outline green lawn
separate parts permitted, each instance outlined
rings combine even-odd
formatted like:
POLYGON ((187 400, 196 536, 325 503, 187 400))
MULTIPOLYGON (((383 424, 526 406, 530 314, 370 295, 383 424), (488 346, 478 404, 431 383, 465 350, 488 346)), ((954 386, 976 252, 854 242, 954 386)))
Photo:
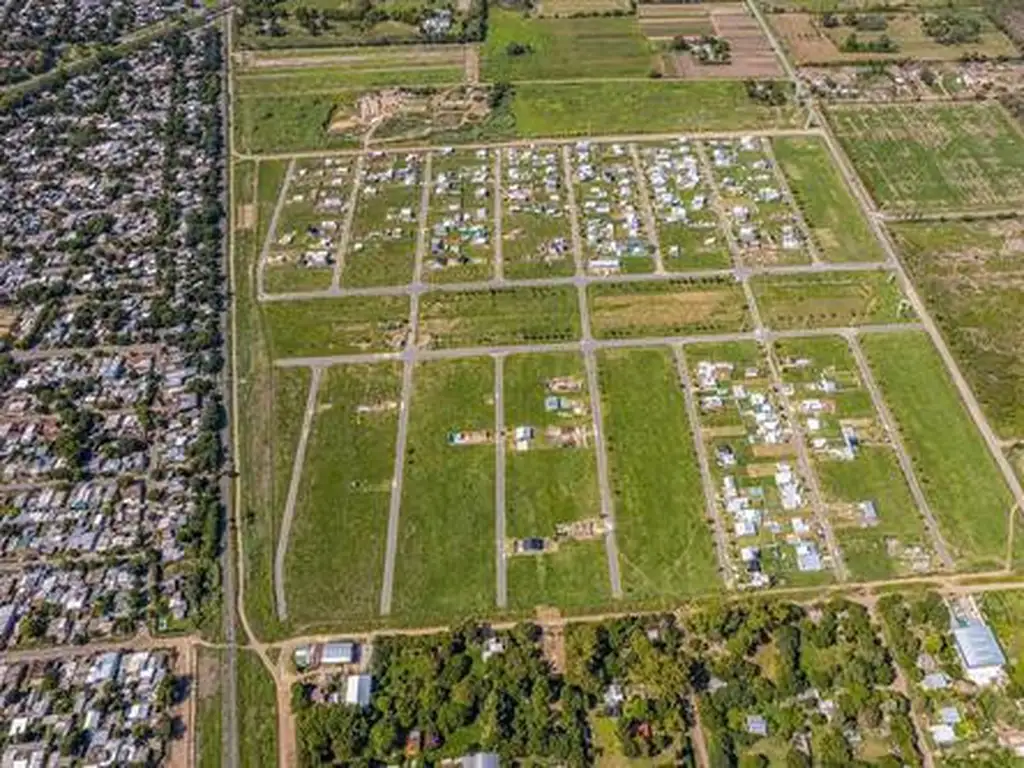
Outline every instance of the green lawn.
POLYGON ((197 650, 198 656, 198 678, 195 682, 192 694, 196 697, 195 761, 198 768, 221 768, 223 753, 223 691, 221 674, 224 661, 223 652, 200 646, 197 650))
POLYGON ((271 265, 267 264, 264 271, 264 288, 268 294, 325 290, 331 287, 333 268, 309 268, 294 264, 282 265, 271 265))
POLYGON ((989 421, 1002 438, 1011 439, 1024 436, 1024 374, 1024 315, 1018 310, 1024 303, 1024 271, 1020 257, 1024 234, 1024 221, 1008 220, 891 223, 890 229, 899 247, 902 260, 986 414, 989 421))
POLYGON ((793 195, 801 209, 822 257, 827 261, 858 262, 885 260, 885 255, 823 141, 820 137, 786 137, 773 139, 775 156, 787 178, 793 195))
POLYGON ((913 333, 870 334, 863 337, 862 345, 899 428, 930 506, 949 545, 970 568, 1001 567, 1005 558, 1008 514, 1013 501, 995 462, 967 412, 937 352, 926 335, 913 333))
POLYGON ((833 273, 775 276, 762 275, 751 278, 751 285, 764 323, 774 329, 859 326, 870 324, 885 324, 912 321, 913 316, 893 273, 887 271, 844 273, 833 273))
POLYGON ((496 6, 489 9, 488 32, 482 51, 482 77, 491 81, 544 80, 631 77, 645 77, 652 70, 652 54, 649 44, 642 34, 635 16, 561 19, 529 17, 521 13, 496 6), (512 52, 510 45, 527 49, 519 53, 512 52))
POLYGON ((561 342, 577 339, 580 334, 578 296, 570 286, 534 287, 464 292, 432 292, 422 296, 420 304, 419 345, 434 348, 452 348, 472 346, 561 342))
POLYGON ((316 356, 399 350, 404 343, 408 324, 409 300, 403 296, 320 298, 309 300, 285 302, 270 302, 263 305, 264 320, 273 358, 316 356))
POLYGON ((667 349, 607 351, 599 355, 599 374, 613 490, 622 579, 625 594, 633 599, 678 598, 719 590, 720 583, 710 527, 705 518, 705 505, 694 443, 672 355, 667 349))
POLYGON ((360 93, 353 90, 330 93, 301 93, 278 96, 253 96, 235 99, 233 114, 235 120, 236 142, 240 151, 254 154, 261 153, 346 148, 359 148, 358 138, 347 133, 333 134, 328 131, 333 113, 339 106, 353 107, 360 93))
MULTIPOLYGON (((586 448, 558 448, 545 445, 544 431, 549 427, 584 427, 589 433, 592 423, 582 359, 576 354, 514 355, 506 359, 504 378, 505 424, 509 432, 520 426, 532 426, 538 435, 527 451, 517 451, 511 444, 506 455, 506 535, 511 538, 554 536, 556 523, 598 517, 601 512, 592 436, 586 448), (570 377, 579 384, 579 390, 562 396, 581 406, 579 414, 547 412, 544 406, 545 397, 551 394, 547 383, 557 377, 570 377)), ((537 604, 564 605, 594 604, 610 597, 603 541, 582 543, 565 542, 552 554, 511 558, 509 562, 509 591, 511 604, 529 607, 537 604)))
POLYGON ((277 763, 277 719, 276 692, 273 680, 257 655, 251 651, 240 649, 237 655, 238 713, 240 764, 243 768, 263 768, 277 763))
POLYGON ((678 336, 692 334, 742 331, 750 328, 750 318, 742 287, 734 279, 709 277, 660 281, 592 284, 588 289, 593 334, 598 338, 630 338, 650 336, 678 336))
POLYGON ((1024 135, 998 103, 987 102, 961 105, 899 105, 840 107, 830 110, 829 118, 846 151, 875 199, 882 208, 900 211, 974 210, 988 208, 1019 208, 1024 202, 1024 135))
POLYGON ((495 598, 494 474, 495 470, 493 387, 494 362, 489 358, 423 363, 417 366, 410 418, 392 608, 397 615, 414 622, 440 621, 485 612, 493 607, 495 598), (448 435, 451 431, 487 430, 493 442, 482 445, 449 446, 448 435))
POLYGON ((382 574, 400 395, 401 366, 397 363, 368 366, 349 365, 327 369, 321 383, 316 415, 307 450, 286 563, 286 582, 290 620, 298 627, 376 615, 382 574))

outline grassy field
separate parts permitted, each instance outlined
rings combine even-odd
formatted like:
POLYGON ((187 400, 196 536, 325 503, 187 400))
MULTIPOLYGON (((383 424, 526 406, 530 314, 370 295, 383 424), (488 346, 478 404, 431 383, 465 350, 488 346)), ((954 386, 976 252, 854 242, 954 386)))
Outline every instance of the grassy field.
POLYGON ((652 64, 651 51, 634 17, 556 19, 528 17, 519 12, 493 7, 489 10, 488 35, 482 50, 482 74, 486 79, 496 81, 633 77, 647 77, 652 64), (527 50, 519 53, 509 47, 516 45, 527 50))
POLYGON ((951 380, 930 340, 923 334, 900 333, 896 334, 868 334, 862 340, 862 345, 899 428, 925 494, 947 542, 968 566, 977 568, 1001 566, 1005 555, 1008 517, 1012 499, 995 462, 965 409, 951 380))
POLYGON ((883 209, 903 212, 982 209, 987 208, 1019 208, 1024 202, 1024 135, 997 103, 954 105, 859 106, 855 109, 840 107, 830 110, 829 119, 858 172, 876 201, 883 209))
POLYGON ((333 274, 333 268, 309 268, 294 264, 280 265, 267 264, 264 271, 264 288, 268 294, 324 290, 330 288, 333 274))
POLYGON ((678 598, 717 590, 720 586, 709 523, 705 520, 705 505, 696 455, 682 392, 671 354, 668 350, 612 350, 599 355, 599 374, 615 508, 617 535, 624 592, 628 597, 641 599, 678 598))
POLYGON ((401 367, 397 363, 374 366, 344 366, 327 369, 321 383, 316 415, 310 437, 287 558, 285 578, 290 618, 299 627, 336 619, 368 618, 376 614, 382 573, 400 394, 401 367))
POLYGON ((1017 219, 1002 221, 893 223, 889 226, 901 253, 901 258, 944 336, 994 429, 1005 439, 1024 436, 1024 377, 1019 375, 1024 366, 1024 319, 1019 310, 1024 300, 1020 259, 1024 249, 1024 223, 1017 219))
POLYGON ((913 319, 911 310, 907 305, 893 273, 882 271, 843 274, 829 273, 818 275, 755 276, 750 281, 764 323, 774 329, 838 327, 904 322, 913 319))
POLYGON ((276 692, 273 680, 255 652, 242 649, 237 654, 238 716, 240 756, 239 764, 244 768, 261 768, 277 763, 277 717, 276 692))
POLYGON ((341 90, 377 87, 453 84, 462 82, 465 74, 462 66, 416 66, 406 68, 366 69, 352 69, 346 64, 341 66, 329 66, 299 69, 295 68, 269 69, 245 72, 238 75, 236 81, 236 95, 241 99, 252 97, 292 96, 298 94, 312 94, 331 95, 341 90))
POLYGON ((493 387, 494 362, 489 358, 419 364, 416 371, 409 430, 395 576, 393 606, 395 613, 411 621, 422 622, 461 618, 493 608, 495 596, 494 479, 495 469, 493 387), (448 445, 451 431, 486 430, 489 442, 481 445, 448 445))
POLYGON ((240 151, 254 154, 260 153, 347 148, 359 147, 358 138, 347 134, 333 134, 328 131, 332 115, 338 107, 353 107, 358 97, 359 91, 327 93, 309 93, 278 96, 255 96, 236 99, 233 108, 237 146, 240 151))
POLYGON ((194 683, 193 693, 196 697, 195 764, 200 768, 221 768, 223 753, 223 691, 221 675, 224 659, 222 651, 203 647, 196 648, 198 655, 198 668, 197 679, 194 683))
MULTIPOLYGON (((596 477, 596 462, 590 437, 587 447, 561 448, 548 445, 544 432, 550 427, 582 427, 589 434, 592 423, 582 361, 577 354, 513 355, 506 358, 504 377, 505 425, 510 432, 517 427, 532 426, 538 438, 531 442, 529 450, 519 451, 512 444, 506 455, 506 533, 509 538, 554 537, 556 524, 600 516, 600 502, 596 477), (577 391, 564 395, 576 410, 547 411, 544 399, 552 393, 548 381, 569 376, 578 386, 577 391)), ((510 559, 509 595, 511 604, 526 607, 542 604, 565 606, 590 605, 610 598, 602 541, 588 542, 561 542, 557 552, 540 556, 523 556, 510 559)))
POLYGON ((1018 685, 1024 682, 1024 620, 1024 592, 990 592, 982 594, 978 602, 987 620, 995 633, 1008 660, 1008 666, 1011 678, 1018 685))
POLYGON ((858 367, 846 341, 837 336, 778 340, 773 348, 782 368, 782 379, 794 389, 792 399, 803 412, 803 403, 825 402, 829 407, 814 415, 815 427, 809 426, 810 418, 804 419, 804 428, 811 444, 811 453, 829 515, 850 573, 857 579, 885 579, 913 573, 913 561, 908 553, 918 554, 916 548, 924 551, 922 560, 927 563, 929 547, 919 514, 893 448, 875 410, 868 391, 862 386, 858 367), (855 429, 860 445, 852 458, 839 457, 833 450, 843 446, 843 426, 855 429), (856 505, 866 501, 874 503, 878 517, 877 524, 865 526, 856 505), (823 380, 833 382, 835 391, 823 394, 820 387, 823 380))
POLYGON ((588 290, 593 331, 596 338, 625 338, 651 336, 677 336, 691 334, 741 331, 750 328, 750 319, 742 287, 730 278, 714 278, 710 277, 661 281, 618 283, 599 283, 591 285, 588 290))
POLYGON ((773 140, 775 156, 785 175, 821 255, 827 261, 847 262, 884 261, 885 255, 835 164, 824 142, 819 137, 786 137, 773 140))
POLYGON ((466 292, 433 292, 422 296, 420 308, 420 345, 434 348, 558 342, 575 340, 580 334, 577 294, 570 287, 529 287, 523 288, 466 292))
POLYGON ((408 323, 409 301, 407 297, 384 297, 362 297, 328 298, 289 302, 271 302, 263 305, 264 320, 273 358, 279 358, 358 353, 373 351, 396 351, 404 342, 408 323))

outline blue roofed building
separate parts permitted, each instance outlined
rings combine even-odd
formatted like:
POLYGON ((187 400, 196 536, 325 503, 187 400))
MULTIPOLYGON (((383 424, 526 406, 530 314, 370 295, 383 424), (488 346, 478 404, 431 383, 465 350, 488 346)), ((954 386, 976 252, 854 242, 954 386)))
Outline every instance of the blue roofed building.
POLYGON ((1005 675, 1004 668, 1006 659, 991 628, 980 619, 970 618, 951 629, 961 663, 968 678, 977 685, 983 687, 1001 681, 1005 675))

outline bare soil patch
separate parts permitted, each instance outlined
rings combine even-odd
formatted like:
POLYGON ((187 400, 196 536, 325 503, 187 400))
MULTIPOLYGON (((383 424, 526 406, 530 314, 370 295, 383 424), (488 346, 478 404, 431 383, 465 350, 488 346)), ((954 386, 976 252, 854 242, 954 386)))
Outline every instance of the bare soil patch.
POLYGON ((734 79, 753 77, 758 78, 783 77, 783 72, 767 38, 756 19, 741 5, 719 5, 697 6, 693 11, 691 6, 681 6, 685 12, 674 18, 661 14, 652 17, 645 23, 642 19, 641 27, 649 37, 712 34, 729 42, 732 60, 726 64, 701 64, 688 53, 669 53, 667 70, 672 76, 691 79, 727 78, 734 79), (711 29, 699 28, 704 23, 711 29))
POLYGON ((640 325, 670 325, 678 323, 696 324, 707 320, 731 303, 733 296, 729 291, 691 291, 675 294, 640 294, 596 297, 594 303, 594 313, 599 325, 605 329, 625 328, 640 325))
POLYGON ((242 204, 237 207, 237 215, 236 219, 238 228, 244 230, 252 230, 256 225, 257 207, 255 204, 242 204))

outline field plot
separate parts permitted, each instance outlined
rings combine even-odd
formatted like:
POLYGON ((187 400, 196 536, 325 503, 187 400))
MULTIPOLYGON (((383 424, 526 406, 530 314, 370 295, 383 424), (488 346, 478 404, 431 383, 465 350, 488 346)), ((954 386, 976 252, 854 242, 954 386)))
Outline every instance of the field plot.
POLYGON ((785 175, 794 198, 799 206, 819 252, 824 260, 836 262, 872 262, 885 260, 885 255, 839 171, 822 139, 818 137, 786 137, 773 140, 776 159, 785 175))
POLYGON ((972 421, 929 338, 923 334, 866 334, 861 343, 902 435, 929 504, 954 555, 970 568, 1001 568, 1006 552, 1007 530, 1012 498, 991 455, 972 421))
POLYGON ((494 475, 495 469, 493 360, 479 359, 423 363, 417 366, 410 421, 396 563, 393 607, 397 614, 416 621, 441 620, 485 611, 493 606, 495 593, 494 475))
POLYGON ((589 289, 590 313, 594 336, 601 339, 665 336, 680 336, 704 333, 719 333, 748 330, 750 318, 742 286, 732 278, 708 277, 698 278, 619 283, 595 283, 589 289))
POLYGON ((927 572, 942 565, 933 555, 923 525, 894 449, 862 383, 856 361, 845 341, 837 337, 781 340, 774 345, 784 383, 793 389, 791 399, 797 410, 833 526, 844 554, 844 561, 853 578, 860 580, 882 579, 927 572))
POLYGON ((695 448, 685 408, 684 397, 671 354, 667 349, 605 351, 599 354, 598 366, 615 509, 617 535, 624 595, 637 600, 685 597, 721 589, 709 522, 705 516, 705 506, 695 448))
POLYGON ((579 223, 587 269, 594 273, 649 272, 654 270, 655 249, 643 220, 639 185, 641 181, 627 144, 599 144, 583 141, 575 145, 573 162, 576 203, 579 209, 579 223))
POLYGON ((954 13, 976 20, 980 28, 978 39, 973 42, 945 44, 925 33, 924 22, 931 15, 912 12, 893 14, 867 14, 871 19, 870 26, 856 22, 849 26, 844 22, 830 28, 824 24, 824 17, 806 13, 770 14, 769 20, 796 65, 825 65, 885 60, 950 61, 963 59, 968 54, 980 54, 991 58, 1017 56, 1013 43, 980 11, 961 10, 954 13))
POLYGON ((301 301, 265 303, 262 307, 272 357, 277 358, 350 354, 377 351, 397 351, 404 347, 408 333, 409 299, 403 296, 322 298, 301 301))
POLYGON ((650 48, 633 16, 561 19, 528 17, 520 13, 495 6, 489 9, 488 34, 483 47, 482 75, 486 80, 497 81, 633 77, 644 78, 650 72, 652 61, 650 48))
POLYGON ((897 211, 973 210, 987 208, 1019 208, 1024 202, 1024 137, 998 103, 954 105, 867 106, 854 109, 841 107, 830 110, 829 118, 859 174, 882 209, 897 211))
POLYGON ((400 392, 401 369, 397 363, 374 366, 347 365, 326 369, 320 387, 317 409, 307 450, 286 563, 285 578, 290 619, 298 626, 321 624, 336 620, 366 619, 376 615, 382 574, 400 392))
POLYGON ((432 349, 571 341, 580 337, 579 307, 576 292, 570 287, 533 287, 461 292, 438 291, 426 294, 421 298, 418 346, 432 349))
POLYGON ((505 360, 504 385, 507 491, 506 526, 510 605, 527 609, 539 605, 576 606, 605 603, 611 598, 603 537, 605 527, 600 511, 589 396, 581 358, 576 354, 512 355, 505 360))
POLYGON ((899 11, 914 8, 952 8, 956 7, 973 8, 978 6, 978 0, 770 0, 770 2, 761 2, 763 6, 782 11, 801 10, 814 13, 879 10, 899 11))
POLYGON ((639 12, 641 29, 646 36, 654 40, 667 41, 680 36, 697 39, 707 36, 714 36, 727 42, 730 46, 728 62, 703 63, 690 52, 668 51, 663 54, 663 67, 665 75, 692 79, 717 78, 782 78, 783 71, 760 25, 742 3, 701 3, 697 4, 666 4, 640 5, 639 12))
POLYGON ((488 279, 493 273, 494 186, 493 172, 494 158, 491 151, 484 149, 465 151, 447 149, 433 155, 432 186, 428 219, 429 235, 429 249, 424 266, 428 279, 441 282, 454 282, 488 279))
POLYGON ((902 259, 983 408, 989 421, 1003 439, 1011 439, 1024 436, 1024 378, 1019 375, 1024 366, 1024 317, 1019 309, 1024 303, 1022 260, 1024 256, 1024 221, 1008 220, 902 223, 893 223, 890 227, 900 250, 902 259))
POLYGON ((712 140, 708 144, 712 173, 721 197, 721 203, 740 256, 745 264, 766 265, 809 263, 810 257, 805 235, 801 229, 797 212, 786 198, 784 191, 774 172, 772 161, 761 138, 747 137, 739 140, 712 140))
POLYGON ((424 157, 415 153, 381 153, 369 153, 364 161, 342 278, 344 286, 353 287, 410 283, 413 276, 420 209, 424 157))
POLYGON ((339 91, 330 93, 305 93, 276 96, 255 95, 236 99, 232 109, 238 150, 250 153, 259 153, 333 149, 354 149, 360 146, 360 135, 354 132, 332 131, 331 127, 334 116, 356 110, 359 99, 359 91, 339 91))
POLYGON ((270 244, 264 274, 264 285, 269 293, 303 290, 327 289, 330 284, 344 227, 353 177, 353 159, 344 157, 332 158, 298 159, 289 185, 284 191, 284 199, 273 240, 270 244))
POLYGON ((556 147, 509 147, 502 150, 502 254, 505 275, 512 278, 542 277, 573 274, 575 267, 572 243, 568 195, 564 178, 561 151, 556 147))
POLYGON ((711 188, 694 147, 687 139, 679 139, 671 144, 643 144, 638 148, 647 179, 664 265, 669 271, 727 267, 732 265, 728 241, 713 205, 711 188))
POLYGON ((536 9, 538 14, 545 17, 571 17, 585 15, 600 15, 614 13, 628 13, 631 9, 631 0, 547 0, 543 2, 539 2, 536 9))
POLYGON ((895 273, 884 271, 791 275, 761 275, 751 278, 751 285, 764 322, 769 327, 779 330, 798 328, 839 327, 906 322, 914 319, 913 312, 898 285, 895 273))
POLYGON ((715 500, 730 532, 730 549, 740 585, 756 587, 816 584, 832 579, 832 564, 822 531, 812 512, 806 478, 799 473, 794 433, 783 412, 762 349, 752 342, 725 344, 697 344, 685 348, 700 413, 702 438, 707 448, 717 493, 715 500))

